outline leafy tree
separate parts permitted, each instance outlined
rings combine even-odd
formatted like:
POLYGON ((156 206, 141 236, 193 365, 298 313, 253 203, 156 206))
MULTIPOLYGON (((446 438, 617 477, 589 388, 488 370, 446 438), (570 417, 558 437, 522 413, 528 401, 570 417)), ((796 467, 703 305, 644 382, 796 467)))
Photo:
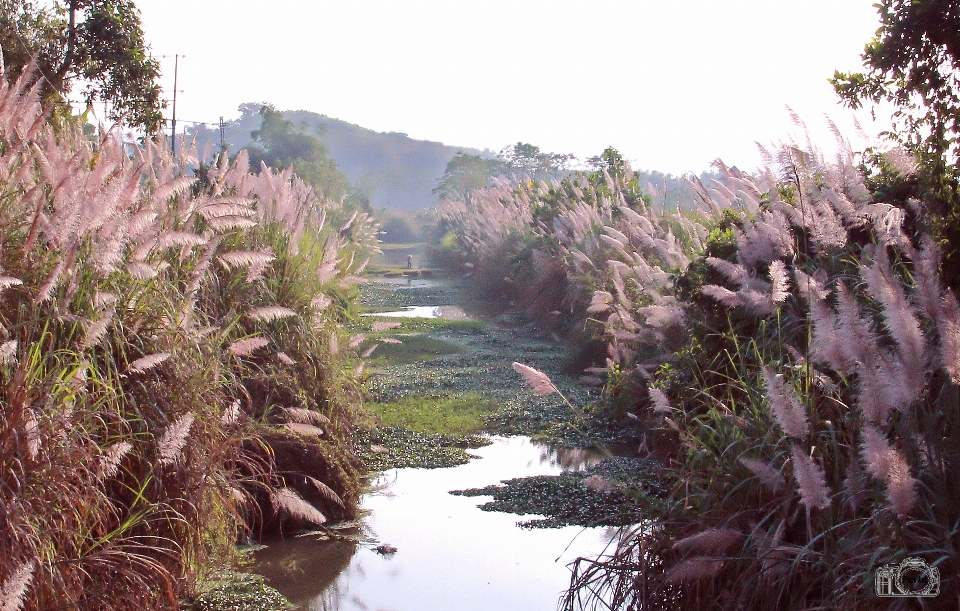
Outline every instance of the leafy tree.
POLYGON ((600 191, 609 193, 610 191, 605 174, 609 175, 615 188, 623 194, 628 205, 633 206, 641 201, 648 205, 652 202, 649 195, 642 192, 639 175, 631 169, 629 163, 613 146, 606 148, 600 156, 588 158, 586 163, 594 170, 587 175, 587 180, 600 191))
POLYGON ((472 191, 491 185, 493 178, 509 174, 509 168, 505 162, 499 159, 486 159, 476 155, 469 155, 459 151, 447 164, 444 175, 432 192, 441 199, 465 200, 472 191))
POLYGON ((960 133, 960 0, 881 0, 877 5, 881 24, 874 39, 868 43, 862 56, 866 70, 862 73, 836 73, 831 81, 840 97, 852 108, 859 108, 865 102, 891 101, 895 108, 893 133, 888 134, 917 155, 920 162, 918 174, 919 194, 927 204, 931 228, 944 253, 941 272, 945 281, 953 288, 960 286, 960 207, 958 137, 960 133))
POLYGON ((255 142, 246 148, 252 165, 255 169, 262 162, 271 168, 280 169, 292 166, 298 176, 328 198, 339 201, 346 195, 349 185, 348 181, 338 168, 335 162, 327 156, 327 149, 317 137, 308 133, 305 124, 296 129, 291 121, 284 119, 283 114, 270 104, 260 105, 259 113, 262 118, 261 128, 250 133, 255 142))
POLYGON ((69 113, 66 97, 78 80, 84 83, 83 96, 88 106, 99 99, 110 102, 108 118, 155 133, 162 127, 162 108, 159 63, 148 56, 138 9, 131 0, 55 0, 41 4, 28 0, 0 0, 0 47, 4 64, 11 77, 17 78, 35 57, 37 77, 42 80, 43 102, 54 105, 60 116, 69 113))
POLYGON ((571 154, 544 153, 536 145, 519 142, 517 144, 503 148, 499 156, 513 173, 526 175, 534 180, 559 179, 568 172, 570 162, 576 158, 571 154))

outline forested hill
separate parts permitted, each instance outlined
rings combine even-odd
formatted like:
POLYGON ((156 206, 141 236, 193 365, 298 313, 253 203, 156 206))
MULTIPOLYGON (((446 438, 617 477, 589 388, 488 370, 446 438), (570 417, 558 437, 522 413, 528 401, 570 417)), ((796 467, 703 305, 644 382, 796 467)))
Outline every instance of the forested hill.
MULTIPOLYGON (((432 206, 437 199, 431 192, 443 175, 448 163, 459 150, 469 154, 481 154, 480 150, 449 146, 442 143, 413 139, 402 133, 382 133, 310 111, 283 111, 283 117, 298 127, 306 123, 308 133, 319 137, 341 172, 349 179, 353 191, 366 195, 374 208, 410 211, 432 206)), ((260 128, 262 117, 258 114, 259 104, 241 105, 242 117, 225 125, 225 140, 232 155, 251 142, 251 132, 260 128)), ((219 151, 220 135, 215 125, 197 128, 198 147, 202 152, 209 141, 212 151, 219 151)))

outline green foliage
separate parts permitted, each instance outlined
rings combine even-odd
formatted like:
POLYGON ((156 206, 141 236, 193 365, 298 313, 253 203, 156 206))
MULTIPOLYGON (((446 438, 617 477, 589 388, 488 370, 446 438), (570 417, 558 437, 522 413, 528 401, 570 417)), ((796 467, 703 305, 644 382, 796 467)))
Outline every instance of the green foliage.
POLYGON ((339 200, 345 196, 349 185, 346 178, 339 170, 335 162, 327 156, 327 150, 318 138, 308 133, 305 124, 296 129, 292 122, 283 118, 283 114, 271 105, 265 104, 258 111, 263 120, 260 128, 252 132, 253 143, 245 149, 254 168, 258 168, 261 162, 274 169, 282 169, 292 166, 295 174, 327 198, 339 200))
POLYGON ((47 104, 56 103, 60 115, 69 115, 65 97, 77 81, 86 84, 83 94, 88 106, 99 99, 110 104, 108 118, 142 129, 152 135, 162 128, 162 108, 159 63, 149 56, 141 25, 139 12, 132 0, 85 0, 57 1, 40 4, 27 0, 0 0, 0 47, 10 79, 19 77, 35 57, 36 78, 42 79, 43 98, 47 104))
POLYGON ((227 560, 240 533, 302 526, 303 506, 333 519, 355 516, 362 465, 353 454, 350 440, 362 397, 352 353, 335 349, 362 259, 374 250, 376 227, 360 214, 331 227, 323 219, 342 214, 337 205, 323 200, 289 172, 249 174, 243 157, 230 164, 224 155, 195 182, 162 145, 148 139, 140 148, 110 137, 91 144, 77 124, 65 123, 55 139, 25 78, 0 84, 0 223, 3 227, 0 290, 0 463, 11 466, 0 474, 0 502, 5 510, 0 536, 0 583, 5 584, 3 606, 31 611, 60 606, 66 600, 76 609, 176 608, 196 577, 215 560, 227 560), (299 514, 276 501, 295 498, 300 495, 299 514), (6 588, 19 578, 28 584, 20 595, 6 588))
POLYGON ((520 176, 525 176, 534 181, 545 181, 562 178, 569 170, 568 166, 576 158, 571 154, 543 153, 538 146, 527 143, 518 142, 501 150, 498 156, 503 162, 510 173, 520 176))
POLYGON ((432 192, 441 199, 451 199, 464 200, 474 191, 491 185, 493 178, 505 175, 508 169, 505 163, 498 159, 483 158, 479 155, 466 154, 461 151, 455 154, 453 158, 448 162, 443 176, 432 192))
POLYGON ((891 102, 895 108, 893 131, 889 135, 919 158, 918 181, 933 235, 943 251, 942 277, 951 288, 960 288, 960 151, 957 144, 960 127, 960 3, 955 0, 883 0, 877 4, 881 24, 874 39, 867 44, 862 55, 866 71, 862 73, 836 73, 831 82, 839 95, 851 108, 858 108, 866 102, 891 102))
POLYGON ((402 427, 419 433, 453 435, 467 435, 477 433, 483 429, 486 416, 498 410, 499 406, 475 392, 441 398, 408 397, 397 401, 385 403, 374 403, 370 405, 372 412, 384 427, 402 427))

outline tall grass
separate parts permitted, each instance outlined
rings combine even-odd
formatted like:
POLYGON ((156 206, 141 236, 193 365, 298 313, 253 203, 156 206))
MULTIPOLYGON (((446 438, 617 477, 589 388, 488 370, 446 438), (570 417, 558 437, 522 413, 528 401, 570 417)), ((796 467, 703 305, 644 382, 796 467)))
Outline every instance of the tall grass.
POLYGON ((231 163, 223 158, 199 180, 187 175, 197 151, 184 148, 175 162, 163 143, 130 144, 111 131, 90 142, 77 126, 51 132, 35 92, 23 78, 12 84, 0 78, 0 465, 0 607, 10 610, 176 608, 205 566, 226 556, 244 529, 272 530, 354 515, 359 465, 349 450, 349 427, 359 403, 359 381, 345 369, 351 358, 331 351, 363 261, 375 248, 375 227, 361 215, 343 219, 338 205, 321 200, 290 172, 249 172, 243 154, 231 163), (288 502, 296 496, 314 512, 288 502))
MULTIPOLYGON (((938 251, 924 233, 923 203, 878 201, 865 187, 850 147, 841 139, 838 157, 828 161, 815 148, 788 142, 767 153, 767 167, 752 176, 718 164, 721 179, 708 185, 693 182, 699 200, 670 215, 640 199, 626 200, 622 178, 610 177, 604 186, 580 182, 496 189, 450 208, 465 237, 461 243, 477 268, 512 261, 526 273, 525 286, 560 276, 564 291, 550 307, 568 316, 570 328, 592 328, 604 346, 583 381, 607 384, 608 397, 619 406, 625 428, 641 425, 646 450, 661 459, 675 486, 665 497, 644 501, 652 521, 636 529, 610 557, 579 560, 565 605, 572 608, 861 608, 870 604, 872 571, 885 564, 918 555, 940 570, 942 594, 922 602, 926 608, 957 608, 958 598, 960 415, 957 338, 958 300, 938 281, 938 251), (494 236, 487 248, 472 247, 486 230, 494 236), (549 259, 562 269, 546 273, 537 259, 549 259), (493 220, 501 223, 497 232, 484 229, 493 220), (520 236, 511 246, 500 235, 520 236), (522 229, 527 212, 535 221, 522 229)), ((908 608, 918 602, 913 598, 890 601, 890 607, 908 608)), ((503 276, 502 267, 479 278, 503 276)))

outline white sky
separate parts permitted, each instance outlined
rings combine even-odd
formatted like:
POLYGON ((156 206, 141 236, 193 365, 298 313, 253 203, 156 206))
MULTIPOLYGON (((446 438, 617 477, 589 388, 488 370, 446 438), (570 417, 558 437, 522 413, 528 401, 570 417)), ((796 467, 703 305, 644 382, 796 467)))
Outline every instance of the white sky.
MULTIPOLYGON (((234 119, 242 102, 270 102, 281 110, 307 109, 379 131, 405 132, 414 138, 495 150, 523 140, 550 152, 571 153, 584 160, 613 144, 638 168, 669 172, 702 171, 717 157, 748 170, 760 164, 755 142, 767 144, 789 137, 792 127, 785 105, 794 109, 814 131, 814 140, 827 149, 824 113, 850 134, 850 112, 840 106, 827 80, 835 71, 861 68, 860 54, 880 23, 871 0, 735 0, 531 1, 453 0, 440 1, 136 0, 153 55, 179 54, 177 122, 234 119)), ((173 58, 161 59, 167 99, 173 96, 173 58)))

